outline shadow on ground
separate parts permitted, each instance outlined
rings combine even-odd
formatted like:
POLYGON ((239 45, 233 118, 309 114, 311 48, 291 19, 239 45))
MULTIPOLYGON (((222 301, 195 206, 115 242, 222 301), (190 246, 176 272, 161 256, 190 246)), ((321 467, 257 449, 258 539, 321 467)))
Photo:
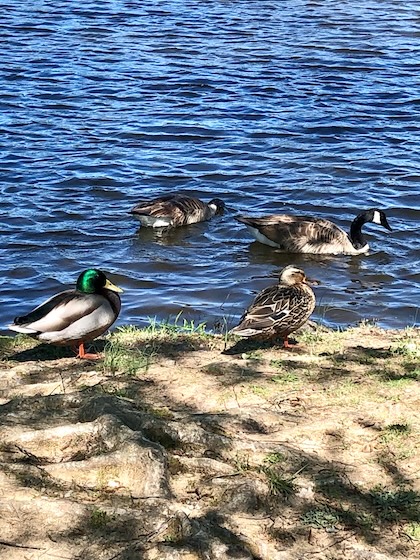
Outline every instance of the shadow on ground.
MULTIPOLYGON (((146 367, 131 373, 102 369, 99 381, 90 387, 75 387, 65 394, 22 396, 3 402, 0 408, 2 431, 0 470, 16 489, 34 493, 27 496, 46 498, 80 509, 71 523, 48 532, 48 539, 60 546, 73 548, 73 558, 96 560, 106 552, 113 560, 164 560, 190 554, 190 558, 272 560, 276 554, 289 550, 289 558, 352 558, 348 549, 340 548, 343 542, 355 544, 355 548, 378 552, 388 559, 415 553, 417 544, 405 527, 420 527, 420 497, 416 482, 384 443, 349 463, 343 460, 341 453, 350 440, 337 424, 336 432, 324 432, 320 441, 311 429, 311 416, 321 412, 330 420, 325 409, 330 405, 332 420, 338 409, 329 402, 326 390, 348 383, 360 386, 361 373, 383 382, 405 378, 410 382, 417 379, 411 358, 393 365, 393 355, 389 350, 351 346, 345 351, 332 351, 315 367, 311 361, 298 361, 294 352, 275 348, 268 360, 238 360, 226 353, 214 352, 191 380, 201 392, 201 381, 210 379, 220 391, 236 387, 242 394, 257 381, 265 383, 263 389, 277 394, 258 401, 207 413, 185 401, 180 391, 178 399, 164 392, 157 372, 152 375, 146 367), (102 462, 94 483, 87 484, 79 480, 66 480, 48 473, 48 467, 67 464, 57 455, 39 452, 28 442, 52 427, 60 427, 72 437, 69 469, 92 459, 86 469, 116 452, 128 441, 150 446, 164 457, 160 464, 171 492, 163 497, 136 495, 124 485, 109 485, 119 477, 115 467, 102 462), (289 390, 278 382, 296 383, 302 402, 316 393, 315 404, 299 407, 292 400, 285 411, 277 405, 289 390), (366 486, 353 477, 358 461, 378 471, 377 484, 366 486), (322 452, 328 436, 337 442, 335 454, 322 452), (117 427, 111 436, 101 431, 110 417, 117 427), (91 439, 81 438, 80 428, 93 423, 91 439), (305 439, 294 437, 299 425, 308 432, 305 439), (308 452, 309 442, 315 441, 320 449, 308 452), (295 411, 292 423, 286 415, 291 410, 295 411)), ((182 359, 207 347, 205 343, 182 340, 156 343, 152 349, 161 359, 176 358, 172 367, 182 368, 182 359)), ((56 362, 57 372, 66 353, 54 357, 51 347, 39 347, 8 353, 9 362, 56 362)), ((9 522, 10 543, 32 543, 33 533, 20 522, 9 522)), ((386 427, 378 421, 362 426, 376 444, 386 427)), ((68 375, 74 375, 83 364, 65 365, 68 375)), ((48 431, 40 440, 48 442, 48 431)), ((134 348, 145 348, 140 341, 134 348)))

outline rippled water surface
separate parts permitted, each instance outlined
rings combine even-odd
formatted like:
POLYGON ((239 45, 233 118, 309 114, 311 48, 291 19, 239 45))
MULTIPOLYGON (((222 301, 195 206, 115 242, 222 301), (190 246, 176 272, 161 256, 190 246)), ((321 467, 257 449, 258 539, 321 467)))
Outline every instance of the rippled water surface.
POLYGON ((148 315, 164 319, 183 310, 185 318, 206 322, 210 329, 222 321, 232 325, 257 291, 270 284, 284 265, 293 262, 302 266, 310 277, 318 279, 316 317, 331 325, 346 326, 367 317, 386 327, 402 327, 420 323, 419 300, 420 266, 418 225, 420 212, 420 5, 417 0, 315 1, 156 0, 128 1, 5 1, 0 22, 0 190, 2 332, 8 322, 55 292, 73 284, 81 270, 91 266, 103 268, 125 290, 119 323, 146 324, 148 315), (327 217, 346 229, 357 212, 371 207, 384 208, 394 232, 390 233, 372 224, 365 227, 371 248, 370 256, 336 257, 286 255, 253 241, 244 227, 233 219, 236 214, 293 213, 327 217), (221 218, 161 235, 140 227, 127 212, 139 199, 176 191, 188 192, 207 200, 215 196, 225 199, 228 210, 221 218))

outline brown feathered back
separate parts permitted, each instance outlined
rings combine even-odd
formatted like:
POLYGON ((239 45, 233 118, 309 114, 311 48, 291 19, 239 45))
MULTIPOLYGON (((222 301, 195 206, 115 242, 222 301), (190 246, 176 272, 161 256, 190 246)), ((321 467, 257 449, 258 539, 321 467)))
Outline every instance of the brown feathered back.
POLYGON ((270 336, 279 336, 287 340, 287 336, 302 326, 311 315, 315 307, 315 296, 311 288, 306 282, 305 272, 291 264, 282 271, 278 284, 266 288, 259 293, 240 319, 238 326, 234 327, 230 332, 239 336, 248 337, 261 335, 270 336))

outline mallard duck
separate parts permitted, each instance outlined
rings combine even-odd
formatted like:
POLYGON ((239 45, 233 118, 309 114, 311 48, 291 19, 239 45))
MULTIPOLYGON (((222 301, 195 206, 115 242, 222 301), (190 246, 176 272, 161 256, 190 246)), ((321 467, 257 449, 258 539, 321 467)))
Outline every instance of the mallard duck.
POLYGON ((204 203, 200 199, 181 194, 170 194, 147 201, 140 201, 130 212, 140 221, 143 226, 155 228, 160 228, 177 227, 209 220, 215 215, 223 212, 225 206, 223 201, 217 198, 213 199, 208 203, 204 203))
POLYGON ((14 331, 27 334, 43 342, 60 346, 78 346, 78 358, 97 358, 96 354, 86 354, 84 344, 91 341, 105 332, 114 322, 118 317, 121 307, 121 301, 119 296, 116 292, 124 291, 110 282, 102 271, 95 269, 88 269, 81 273, 76 284, 76 289, 63 291, 55 295, 33 310, 26 315, 15 318, 13 323, 7 327, 14 331))
POLYGON ((275 337, 283 338, 285 347, 290 347, 288 336, 302 326, 311 315, 315 307, 315 296, 306 279, 304 271, 290 264, 282 270, 278 284, 266 288, 260 292, 242 316, 237 326, 232 329, 230 333, 244 337, 265 336, 270 338, 275 337))
POLYGON ((271 215, 258 218, 241 216, 235 218, 240 222, 245 224, 258 241, 286 252, 297 253, 330 254, 345 254, 349 255, 366 254, 370 248, 362 234, 362 226, 366 223, 371 222, 382 226, 388 230, 392 230, 383 211, 376 209, 369 209, 358 214, 351 224, 349 235, 329 220, 306 216, 278 215, 271 215))

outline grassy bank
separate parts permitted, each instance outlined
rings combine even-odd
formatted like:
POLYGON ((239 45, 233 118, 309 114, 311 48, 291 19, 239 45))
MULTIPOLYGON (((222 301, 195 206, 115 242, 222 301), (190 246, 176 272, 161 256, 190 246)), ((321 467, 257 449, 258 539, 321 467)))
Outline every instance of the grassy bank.
POLYGON ((203 326, 177 322, 151 325, 142 331, 127 325, 95 344, 103 359, 93 363, 76 360, 68 350, 39 345, 25 337, 0 337, 1 484, 6 506, 16 514, 1 517, 0 526, 6 558, 67 558, 162 559, 243 558, 271 560, 311 558, 418 558, 420 549, 420 415, 420 330, 385 331, 366 324, 343 332, 308 330, 297 337, 299 343, 293 350, 259 345, 207 334, 203 326), (136 472, 151 456, 154 462, 146 471, 136 472), (133 462, 132 456, 145 451, 144 459, 133 462), (60 513, 62 522, 59 526, 51 520, 60 513), (33 515, 19 517, 18 513, 29 509, 33 515), (152 471, 155 476, 141 486, 152 471))

